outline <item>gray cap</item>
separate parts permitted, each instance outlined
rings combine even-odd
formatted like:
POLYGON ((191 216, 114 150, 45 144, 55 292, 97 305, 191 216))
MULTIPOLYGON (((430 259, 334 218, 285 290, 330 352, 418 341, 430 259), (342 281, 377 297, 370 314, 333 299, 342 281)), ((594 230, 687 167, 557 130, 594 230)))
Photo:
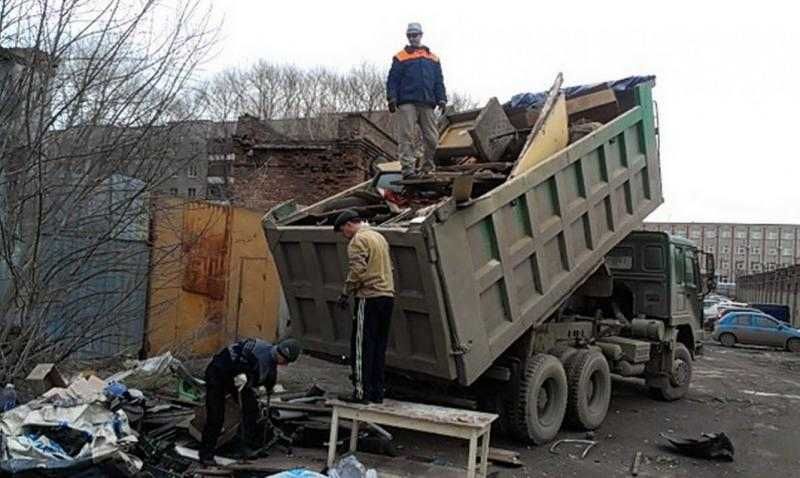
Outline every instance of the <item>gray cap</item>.
POLYGON ((337 216, 334 222, 334 231, 338 232, 344 224, 354 220, 360 219, 359 213, 352 209, 347 209, 341 213, 337 216))
POLYGON ((422 31, 421 24, 416 22, 413 22, 408 24, 406 34, 414 33, 418 33, 422 34, 423 32, 422 31))
POLYGON ((295 361, 301 355, 302 349, 299 343, 294 339, 289 338, 281 341, 276 345, 278 353, 286 359, 290 363, 295 361))

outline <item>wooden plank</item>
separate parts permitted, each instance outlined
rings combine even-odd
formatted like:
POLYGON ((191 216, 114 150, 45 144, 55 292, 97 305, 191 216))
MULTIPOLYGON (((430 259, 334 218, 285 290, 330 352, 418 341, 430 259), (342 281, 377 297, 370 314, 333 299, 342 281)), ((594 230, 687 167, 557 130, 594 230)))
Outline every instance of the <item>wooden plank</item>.
POLYGON ((606 87, 605 89, 575 97, 568 99, 566 104, 568 116, 584 111, 605 105, 611 103, 616 103, 616 97, 612 89, 606 87))
POLYGON ((522 466, 523 463, 520 458, 520 454, 515 451, 491 447, 488 449, 488 460, 506 465, 515 466, 522 466))
POLYGON ((509 177, 515 177, 528 171, 567 146, 568 142, 568 120, 565 96, 560 90, 563 79, 560 73, 549 91, 548 96, 536 124, 531 131, 511 173, 509 177))

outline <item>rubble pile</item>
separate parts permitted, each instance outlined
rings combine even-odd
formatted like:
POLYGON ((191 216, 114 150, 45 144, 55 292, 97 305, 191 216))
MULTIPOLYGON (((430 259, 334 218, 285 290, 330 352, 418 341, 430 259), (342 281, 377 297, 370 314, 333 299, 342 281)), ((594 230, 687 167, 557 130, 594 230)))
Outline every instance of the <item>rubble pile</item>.
MULTIPOLYGON (((205 420, 204 382, 194 377, 179 360, 168 353, 147 360, 126 362, 126 369, 103 379, 93 375, 65 378, 53 364, 41 364, 28 376, 32 389, 47 389, 36 398, 24 404, 10 404, 0 418, 0 471, 11 473, 45 470, 49 475, 72 476, 82 469, 100 470, 101 476, 193 476, 205 468, 198 461, 198 446, 205 420)), ((324 476, 314 471, 284 475, 278 473, 311 464, 319 471, 325 470, 324 451, 328 441, 332 413, 324 390, 314 385, 303 391, 286 391, 278 384, 269 395, 263 387, 258 390, 261 413, 260 428, 263 438, 259 450, 247 447, 239 431, 242 418, 239 405, 233 397, 228 399, 224 429, 218 443, 217 472, 233 476, 324 476)), ((386 453, 391 435, 378 426, 363 431, 360 435, 365 450, 386 453)), ((357 461, 351 457, 329 476, 361 476, 340 470, 358 468, 357 461)))

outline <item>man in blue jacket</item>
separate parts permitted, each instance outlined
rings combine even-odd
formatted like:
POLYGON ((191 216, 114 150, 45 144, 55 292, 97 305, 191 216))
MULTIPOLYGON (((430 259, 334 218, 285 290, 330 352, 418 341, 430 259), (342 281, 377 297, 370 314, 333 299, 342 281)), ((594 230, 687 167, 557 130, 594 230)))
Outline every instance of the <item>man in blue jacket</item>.
POLYGON ((202 435, 199 457, 202 464, 214 464, 214 451, 224 423, 225 407, 225 398, 229 394, 240 399, 245 429, 244 434, 248 441, 255 442, 257 426, 260 414, 255 388, 265 386, 269 392, 274 387, 277 377, 277 366, 294 362, 301 353, 300 345, 293 339, 285 339, 274 345, 259 339, 247 338, 234 343, 218 352, 210 362, 205 372, 206 390, 206 422, 202 435))
POLYGON ((438 140, 438 132, 434 116, 434 108, 438 107, 443 113, 446 106, 447 100, 439 58, 431 52, 429 48, 421 44, 422 31, 420 23, 409 23, 406 34, 410 44, 394 56, 387 82, 388 110, 393 113, 397 112, 395 123, 397 130, 399 146, 399 154, 404 178, 416 174, 416 157, 414 149, 416 126, 420 127, 424 143, 423 170, 432 170, 435 166, 433 160, 438 140))

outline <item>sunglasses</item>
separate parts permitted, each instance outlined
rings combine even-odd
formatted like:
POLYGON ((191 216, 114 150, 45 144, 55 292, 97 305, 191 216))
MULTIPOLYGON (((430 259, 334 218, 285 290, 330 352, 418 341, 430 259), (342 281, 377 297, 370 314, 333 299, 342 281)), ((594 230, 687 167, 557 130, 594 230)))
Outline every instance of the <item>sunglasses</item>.
POLYGON ((423 34, 419 33, 410 33, 406 35, 408 36, 406 37, 412 38, 419 37, 423 34))

